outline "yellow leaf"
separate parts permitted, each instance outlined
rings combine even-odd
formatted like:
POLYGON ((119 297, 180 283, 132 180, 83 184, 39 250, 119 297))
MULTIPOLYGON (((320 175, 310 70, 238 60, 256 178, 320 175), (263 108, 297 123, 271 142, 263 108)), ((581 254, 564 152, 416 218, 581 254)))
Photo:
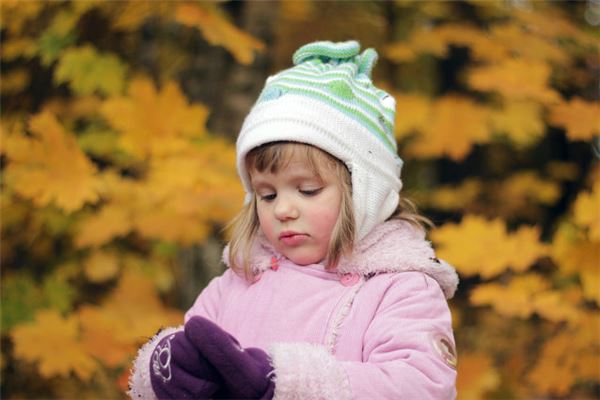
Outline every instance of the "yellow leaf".
POLYGON ((109 204, 102 207, 100 211, 88 217, 84 217, 80 224, 80 229, 75 239, 76 246, 80 248, 89 246, 98 247, 108 242, 116 237, 123 236, 132 229, 131 216, 128 210, 123 208, 118 205, 109 204))
POLYGON ((472 179, 467 179, 457 185, 443 185, 426 196, 428 204, 440 210, 461 210, 473 203, 483 191, 483 186, 480 180, 472 179))
POLYGON ((20 57, 29 58, 33 57, 36 51, 36 45, 35 41, 29 38, 19 37, 15 38, 7 39, 2 45, 0 49, 0 56, 4 62, 12 61, 20 57))
POLYGON ((591 240, 600 241, 600 183, 596 182, 593 187, 591 192, 587 192, 579 193, 573 208, 574 222, 581 227, 588 229, 588 235, 591 240))
POLYGON ((512 21, 508 23, 493 25, 490 32, 490 39, 497 43, 501 43, 506 50, 504 54, 505 56, 509 54, 527 60, 542 62, 550 62, 554 64, 563 64, 569 61, 569 54, 559 46, 556 41, 542 37, 538 34, 533 34, 525 27, 512 21))
POLYGON ((120 320, 120 324, 127 328, 114 332, 115 339, 121 342, 143 343, 163 326, 176 326, 183 323, 183 313, 179 310, 167 308, 162 305, 152 280, 135 273, 125 271, 122 276, 116 289, 102 306, 103 312, 112 313, 120 320))
POLYGON ((498 219, 489 221, 479 216, 468 215, 463 218, 460 224, 446 224, 432 231, 431 236, 432 240, 439 246, 437 254, 454 265, 460 273, 469 276, 478 274, 485 278, 491 278, 510 268, 516 271, 522 272, 528 268, 539 258, 547 254, 547 246, 539 242, 539 229, 535 227, 523 226, 513 233, 507 233, 505 223, 498 219))
POLYGON ((585 297, 600 304, 600 241, 591 241, 585 238, 584 233, 578 230, 567 222, 560 225, 553 238, 552 249, 552 256, 561 271, 565 274, 571 274, 576 273, 579 275, 585 297))
POLYGON ((86 277, 92 282, 97 283, 104 282, 113 278, 119 273, 119 260, 117 254, 114 252, 103 250, 92 252, 91 256, 86 259, 84 263, 84 269, 86 277))
POLYGON ((119 334, 127 331, 128 327, 127 321, 122 318, 119 314, 110 309, 85 305, 79 311, 79 316, 83 330, 82 339, 82 344, 88 353, 96 358, 109 368, 113 368, 126 365, 131 357, 137 349, 136 342, 133 338, 127 338, 126 335, 119 334))
POLYGON ((165 1, 129 1, 127 2, 104 2, 101 4, 104 12, 110 14, 110 22, 113 27, 118 30, 133 31, 140 29, 141 25, 150 17, 155 17, 164 18, 168 20, 172 19, 174 10, 177 2, 165 1))
POLYGON ((220 13, 218 9, 206 3, 183 3, 177 6, 175 18, 176 21, 187 26, 198 28, 208 42, 214 45, 221 45, 231 52, 238 62, 247 65, 254 61, 254 51, 263 51, 265 47, 264 43, 248 34, 240 30, 233 25, 220 13))
POLYGON ((62 52, 55 71, 54 78, 57 83, 68 82, 75 93, 82 95, 88 95, 97 91, 103 94, 110 95, 116 95, 122 93, 125 81, 126 67, 115 55, 98 53, 93 47, 87 45, 80 48, 68 48, 62 52))
POLYGON ((11 135, 6 138, 6 151, 9 161, 5 171, 6 181, 19 195, 32 199, 38 206, 44 206, 53 202, 59 207, 68 212, 78 210, 87 202, 93 202, 97 200, 98 181, 96 177, 96 168, 78 147, 75 138, 71 133, 66 131, 51 113, 44 112, 32 117, 29 124, 29 129, 32 134, 32 138, 21 135, 11 135))
POLYGON ((485 394, 495 389, 500 384, 500 375, 494 367, 491 358, 487 355, 474 353, 460 354, 460 360, 458 364, 458 368, 456 386, 458 395, 457 399, 462 400, 480 399, 485 398, 485 394))
POLYGON ((28 28, 30 23, 41 13, 42 13, 49 3, 38 1, 6 0, 3 0, 0 8, 2 25, 2 30, 6 29, 17 37, 23 30, 28 28))
POLYGON ((408 146, 408 152, 417 157, 439 157, 445 155, 456 161, 464 159, 474 144, 489 142, 490 134, 487 124, 488 116, 488 110, 478 105, 474 102, 466 98, 450 95, 437 100, 432 107, 430 120, 423 128, 419 135, 408 146))
POLYGON ((394 96, 396 100, 395 136, 399 139, 415 131, 423 129, 429 121, 431 110, 431 104, 430 100, 421 95, 403 94, 398 93, 394 96))
POLYGON ((540 140, 545 135, 545 125, 542 119, 542 108, 539 103, 528 101, 510 101, 500 110, 491 111, 490 120, 495 131, 506 135, 519 147, 531 146, 540 140))
POLYGON ((574 300, 569 298, 574 296, 572 293, 565 293, 565 291, 545 291, 534 296, 533 300, 533 309, 542 317, 553 322, 572 321, 576 320, 582 315, 577 307, 581 297, 581 293, 578 289, 579 295, 574 300))
POLYGON ((11 333, 15 348, 15 356, 28 362, 38 362, 39 373, 45 378, 50 378, 56 376, 68 377, 72 370, 80 379, 88 381, 93 373, 98 367, 95 361, 87 354, 79 340, 79 324, 75 316, 71 316, 65 319, 52 309, 38 312, 33 323, 21 325, 14 328, 11 333))
POLYGON ((28 71, 24 69, 17 69, 7 72, 3 73, 0 90, 5 95, 18 93, 23 91, 29 85, 30 81, 30 76, 28 71))
POLYGON ((468 81, 470 86, 476 90, 485 91, 494 91, 499 93, 504 96, 507 100, 533 100, 545 104, 558 101, 560 97, 558 93, 549 87, 549 81, 551 70, 550 66, 546 63, 520 59, 506 59, 501 62, 490 65, 472 68, 470 72, 468 81))
POLYGON ((588 102, 574 96, 569 102, 562 102, 551 107, 550 112, 549 119, 552 124, 557 126, 564 127, 568 138, 573 141, 580 140, 590 140, 596 135, 600 134, 600 103, 596 102, 588 102))
POLYGON ((189 105, 185 97, 177 86, 175 82, 167 82, 158 93, 150 80, 145 78, 136 78, 130 84, 128 91, 128 97, 118 97, 109 99, 101 106, 101 112, 114 128, 122 132, 120 140, 121 145, 125 150, 138 157, 145 157, 150 155, 159 156, 175 152, 179 152, 189 147, 189 139, 195 137, 203 137, 206 133, 205 125, 208 115, 208 109, 201 105, 189 105))
POLYGON ((563 332, 545 342, 543 348, 542 352, 534 369, 528 374, 527 378, 534 386, 540 394, 553 394, 563 396, 567 394, 574 383, 576 379, 574 368, 576 361, 577 353, 574 348, 575 343, 572 336, 563 332))
POLYGON ((470 300, 473 305, 491 305, 495 311, 504 316, 514 316, 522 318, 528 318, 535 310, 533 301, 536 295, 548 289, 549 285, 548 282, 538 275, 530 274, 513 278, 509 284, 505 285, 497 283, 481 284, 476 287, 471 293, 470 300))

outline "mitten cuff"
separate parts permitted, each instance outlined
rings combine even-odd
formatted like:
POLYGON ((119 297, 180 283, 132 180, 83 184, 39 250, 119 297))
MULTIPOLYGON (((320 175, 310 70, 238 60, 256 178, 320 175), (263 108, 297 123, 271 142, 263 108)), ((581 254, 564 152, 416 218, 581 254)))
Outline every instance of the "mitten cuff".
POLYGON ((164 338, 169 335, 183 330, 183 326, 166 328, 162 330, 149 341, 141 347, 133 364, 129 380, 129 390, 127 393, 131 399, 158 400, 153 390, 150 378, 150 360, 153 352, 157 344, 164 338))
POLYGON ((325 347, 308 343, 278 343, 271 346, 268 352, 274 369, 275 394, 274 398, 278 400, 305 399, 350 399, 351 391, 348 376, 341 363, 328 353, 325 347))

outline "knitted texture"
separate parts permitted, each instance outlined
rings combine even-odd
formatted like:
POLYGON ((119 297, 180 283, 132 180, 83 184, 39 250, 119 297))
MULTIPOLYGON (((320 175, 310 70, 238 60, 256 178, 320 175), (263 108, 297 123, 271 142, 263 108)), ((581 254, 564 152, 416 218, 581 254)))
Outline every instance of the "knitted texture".
POLYGON ((270 142, 289 141, 304 143, 318 147, 345 163, 352 175, 353 198, 357 236, 358 241, 372 230, 374 226, 388 218, 398 205, 401 184, 400 175, 402 160, 398 157, 394 135, 395 101, 388 93, 374 86, 371 80, 372 70, 377 60, 377 52, 370 48, 361 53, 359 42, 353 41, 340 43, 318 42, 308 44, 297 50, 293 57, 294 67, 282 71, 268 78, 265 86, 252 110, 246 118, 237 141, 238 169, 246 191, 251 194, 252 190, 245 166, 245 156, 253 148, 270 142))

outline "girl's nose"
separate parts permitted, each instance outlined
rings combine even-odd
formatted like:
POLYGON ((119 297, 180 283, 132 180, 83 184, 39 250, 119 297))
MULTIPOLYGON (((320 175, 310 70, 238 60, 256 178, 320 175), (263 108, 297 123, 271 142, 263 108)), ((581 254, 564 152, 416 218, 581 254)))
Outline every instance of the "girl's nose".
POLYGON ((276 218, 281 221, 298 218, 299 213, 298 209, 294 203, 289 197, 282 195, 278 195, 276 201, 274 209, 274 213, 276 218))

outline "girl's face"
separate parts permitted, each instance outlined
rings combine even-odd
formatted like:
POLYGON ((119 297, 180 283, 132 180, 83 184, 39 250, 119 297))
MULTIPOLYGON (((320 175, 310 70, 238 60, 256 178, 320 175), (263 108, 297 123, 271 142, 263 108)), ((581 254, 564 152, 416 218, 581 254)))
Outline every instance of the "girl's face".
POLYGON ((261 230, 277 251, 298 265, 307 265, 321 262, 327 254, 333 230, 339 215, 342 196, 342 189, 336 176, 329 170, 320 171, 321 177, 317 176, 303 158, 294 154, 288 164, 274 173, 269 171, 260 172, 255 170, 250 173, 252 185, 257 197, 257 212, 261 230))

